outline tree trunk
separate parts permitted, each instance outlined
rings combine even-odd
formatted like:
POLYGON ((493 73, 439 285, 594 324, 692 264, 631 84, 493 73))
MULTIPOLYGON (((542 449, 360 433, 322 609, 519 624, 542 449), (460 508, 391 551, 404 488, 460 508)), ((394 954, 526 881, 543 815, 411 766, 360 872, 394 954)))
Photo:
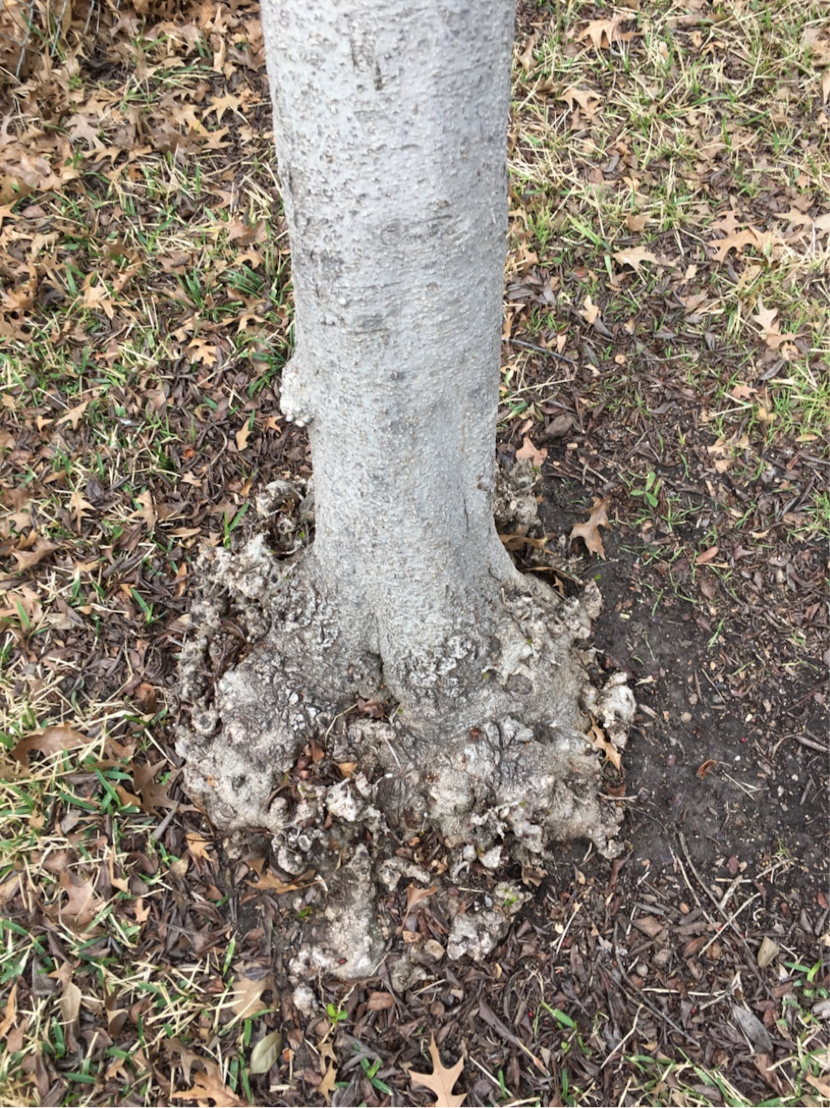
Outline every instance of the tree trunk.
MULTIPOLYGON (((586 708, 603 717, 620 742, 631 695, 618 685, 601 698, 588 688, 576 643, 585 638, 599 602, 596 591, 563 603, 547 587, 518 575, 497 534, 493 516, 502 293, 507 221, 506 135, 514 12, 509 0, 358 3, 354 0, 263 0, 263 16, 279 166, 290 239, 295 306, 295 353, 282 378, 282 407, 289 419, 308 425, 312 448, 315 530, 313 546, 287 566, 272 559, 257 539, 237 558, 220 551, 207 555, 203 594, 194 610, 194 630, 183 661, 182 694, 192 707, 178 747, 188 759, 187 784, 217 823, 231 830, 260 825, 276 835, 280 865, 297 873, 325 853, 317 818, 353 860, 353 889, 371 886, 371 864, 355 842, 369 830, 379 844, 388 825, 411 829, 436 824, 460 858, 496 866, 504 843, 520 855, 540 854, 552 839, 588 836, 607 851, 617 812, 597 796, 598 766, 585 738, 586 708), (359 772, 346 781, 302 780, 289 797, 284 786, 311 736, 339 761, 357 760, 359 772), (205 676, 229 613, 250 644, 248 657, 213 685, 205 676), (389 720, 334 724, 360 693, 390 704, 389 720)), ((334 970, 333 950, 353 947, 362 925, 356 925, 314 963, 334 970)), ((364 972, 377 951, 371 941, 359 956, 348 953, 345 973, 364 972)))
POLYGON ((513 581, 513 568, 493 524, 494 443, 498 397, 500 323, 507 220, 506 137, 514 12, 505 0, 470 6, 449 2, 414 5, 408 0, 361 5, 333 1, 312 5, 266 0, 263 9, 280 173, 291 244, 296 314, 296 351, 283 380, 284 413, 310 425, 314 474, 316 525, 314 557, 326 586, 337 585, 339 606, 357 613, 365 648, 381 657, 386 686, 404 702, 414 687, 457 698, 463 687, 452 675, 479 654, 477 643, 491 627, 501 585, 513 581))

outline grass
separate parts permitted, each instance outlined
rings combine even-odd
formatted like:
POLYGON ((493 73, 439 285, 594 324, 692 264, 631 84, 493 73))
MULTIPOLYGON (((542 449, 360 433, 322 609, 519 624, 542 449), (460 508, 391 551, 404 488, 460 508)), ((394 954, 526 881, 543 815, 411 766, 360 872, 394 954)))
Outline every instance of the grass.
MULTIPOLYGON (((184 596, 198 543, 233 545, 245 525, 253 486, 305 465, 304 445, 286 432, 273 391, 293 343, 289 263, 257 63, 261 50, 255 8, 241 4, 218 30, 203 20, 131 30, 128 7, 98 78, 71 42, 49 72, 18 91, 0 198, 3 226, 0 450, 4 467, 0 599, 0 906, 0 1023, 0 1101, 24 1105, 43 1101, 57 1072, 63 1104, 160 1103, 201 1076, 247 1098, 252 1047, 280 1021, 274 1005, 257 997, 248 1016, 235 998, 248 966, 237 963, 218 861, 198 845, 203 828, 165 769, 146 780, 169 735, 171 665, 187 627, 184 596), (24 765, 19 744, 48 734, 63 728, 67 745, 33 751, 24 765), (246 96, 244 114, 210 112, 210 99, 227 93, 246 96), (87 112, 97 139, 72 139, 72 119, 87 112)), ((646 539, 644 561, 670 565, 665 588, 690 587, 673 569, 719 543, 710 518, 727 473, 753 490, 729 523, 754 550, 830 536, 830 499, 821 478, 779 519, 764 498, 763 474, 801 448, 824 460, 830 407, 829 226, 819 214, 830 176, 822 77, 830 63, 824 6, 790 0, 725 5, 697 18, 674 0, 651 0, 631 9, 569 0, 542 5, 517 47, 510 142, 511 225, 506 326, 509 337, 558 352, 560 361, 522 345, 505 346, 499 427, 508 440, 541 430, 560 391, 579 388, 584 408, 608 412, 612 431, 644 426, 672 382, 692 392, 696 426, 665 416, 655 457, 621 454, 618 467, 630 522, 646 539), (680 488, 703 465, 714 483, 709 499, 680 488), (727 236, 746 236, 724 254, 727 236)), ((633 1046, 613 1062, 615 1096, 644 1103, 749 1103, 725 1071, 690 1058, 652 1059, 633 1046)), ((822 1103, 815 1085, 828 1070, 826 1033, 811 1011, 828 978, 810 964, 775 1011, 792 1051, 775 1066, 783 1090, 764 1104, 822 1103)), ((547 1005, 563 1051, 587 1049, 568 1013, 547 1005)), ((365 1096, 406 1090, 364 1056, 365 1096)), ((600 1089, 569 1084, 563 1065, 563 1102, 600 1104, 600 1089)), ((326 1020, 335 1027, 352 1016, 333 999, 326 1020)), ((724 615, 715 597, 709 613, 718 631, 724 615)))

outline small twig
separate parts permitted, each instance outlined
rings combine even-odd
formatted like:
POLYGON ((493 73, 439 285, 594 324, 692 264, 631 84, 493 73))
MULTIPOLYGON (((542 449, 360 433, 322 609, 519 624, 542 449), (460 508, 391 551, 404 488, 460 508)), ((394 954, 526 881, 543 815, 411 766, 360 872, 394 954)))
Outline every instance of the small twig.
POLYGON ((721 911, 726 911, 728 902, 734 891, 738 885, 748 880, 739 875, 734 878, 729 887, 720 901, 720 907, 721 911))
POLYGON ((698 953, 698 956, 702 956, 716 940, 723 929, 727 925, 731 926, 733 922, 742 911, 750 904, 762 896, 759 892, 751 897, 733 913, 729 916, 725 923, 720 929, 704 946, 698 953))
POLYGON ((581 905, 577 903, 559 939, 554 952, 554 957, 558 957, 561 951, 562 945, 570 927, 576 917, 577 913, 580 911, 581 905))
POLYGON ((696 1005, 698 1012, 702 1012, 723 1000, 734 995, 736 989, 740 983, 740 976, 737 972, 729 987, 717 994, 706 1001, 696 1005))
POLYGON ((356 702, 335 715, 332 719, 323 737, 324 742, 328 739, 338 719, 339 719, 346 715, 355 708, 358 707, 358 703, 356 702))
POLYGON ((830 755, 830 747, 824 746, 801 735, 795 735, 796 741, 803 745, 826 755, 830 755))
POLYGON ((644 1005, 642 1001, 636 1012, 632 1026, 626 1034, 615 1047, 614 1046, 600 1066, 601 1071, 610 1060, 622 1047, 629 1038, 636 1032, 639 1015, 644 1005))
MULTIPOLYGON (((664 1012, 640 995, 640 1003, 646 1006, 652 1014, 668 1023, 672 1029, 682 1036, 686 1034, 682 1028, 664 1012)), ((629 985, 635 995, 641 993, 630 980, 622 967, 621 963, 618 962, 617 968, 622 977, 629 985)))
POLYGON ((690 882, 682 861, 679 856, 673 853, 673 857, 679 866, 685 882, 697 905, 702 911, 709 922, 713 922, 704 907, 694 887, 690 882))
POLYGON ((158 841, 164 833, 174 818, 180 803, 176 801, 173 806, 152 834, 153 840, 158 841))
POLYGON ((740 789, 748 796, 752 797, 753 793, 760 790, 763 786, 751 786, 745 785, 735 779, 728 773, 724 772, 723 776, 729 780, 740 789))
POLYGON ((522 340, 508 338, 510 339, 503 340, 512 345, 532 350, 549 356, 571 366, 576 366, 577 362, 557 352, 533 343, 522 340))
POLYGON ((825 688, 826 682, 823 681, 819 683, 812 688, 791 706, 791 708, 795 708, 808 699, 816 692, 825 688))
POLYGON ((498 1080, 478 1061, 472 1055, 468 1054, 467 1059, 475 1065, 492 1083, 496 1089, 500 1089, 501 1087, 498 1080))
MULTIPOLYGON (((726 915, 717 898, 703 880, 692 861, 685 836, 682 832, 678 831, 678 838, 691 870, 701 886, 715 906, 722 917, 726 915)), ((749 957, 748 963, 763 986, 767 989, 766 983, 757 963, 755 955, 734 923, 734 916, 726 919, 725 926, 729 926, 744 947, 749 957)), ((757 898, 761 894, 755 894, 757 898)))

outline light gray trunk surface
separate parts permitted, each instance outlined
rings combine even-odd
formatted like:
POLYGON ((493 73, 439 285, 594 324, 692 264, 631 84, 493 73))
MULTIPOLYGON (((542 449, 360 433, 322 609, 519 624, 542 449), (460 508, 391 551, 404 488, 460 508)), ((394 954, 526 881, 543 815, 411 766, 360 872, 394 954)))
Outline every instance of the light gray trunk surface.
MULTIPOLYGON (((260 826, 273 834, 277 861, 287 874, 330 869, 326 903, 294 966, 298 975, 314 968, 345 977, 372 972, 384 944, 372 901, 376 880, 392 889, 404 872, 384 860, 390 826, 408 835, 435 825, 453 853, 453 873, 477 860, 492 871, 503 855, 538 859, 552 841, 585 836, 611 854, 619 813, 600 793, 599 765, 584 735, 590 714, 620 746, 634 701, 619 681, 599 694, 587 684, 580 650, 600 605, 596 588, 566 601, 513 567, 494 526, 494 454, 507 205, 506 145, 513 10, 508 0, 433 0, 415 5, 409 0, 264 0, 263 14, 279 167, 292 254, 296 351, 282 378, 282 406, 287 417, 309 426, 314 477, 314 544, 287 562, 275 559, 258 536, 237 556, 221 549, 204 555, 191 635, 182 658, 181 698, 188 711, 178 737, 189 789, 219 826, 231 831, 260 826), (311 738, 326 751, 323 766, 358 765, 345 779, 312 772, 298 757, 311 738), (386 701, 387 719, 342 719, 360 695, 386 701), (238 647, 227 628, 247 641, 243 660, 228 669, 224 658, 238 647)), ((449 949, 487 954, 495 932, 479 935, 469 919, 460 921, 449 949)), ((532 490, 500 497, 503 515, 538 524, 532 490)), ((271 507, 285 525, 299 488, 277 483, 271 507)))
POLYGON ((291 245, 296 312, 296 352, 284 376, 282 405, 286 415, 310 424, 314 474, 316 523, 314 555, 324 580, 338 587, 340 604, 360 611, 367 648, 381 655, 387 686, 402 699, 412 684, 439 680, 451 694, 450 672, 492 623, 500 585, 513 580, 514 569, 495 532, 493 520, 494 444, 499 383, 501 312, 507 217, 506 136, 514 11, 504 0, 470 5, 402 0, 360 5, 332 0, 311 4, 266 0, 263 10, 280 174, 291 245))

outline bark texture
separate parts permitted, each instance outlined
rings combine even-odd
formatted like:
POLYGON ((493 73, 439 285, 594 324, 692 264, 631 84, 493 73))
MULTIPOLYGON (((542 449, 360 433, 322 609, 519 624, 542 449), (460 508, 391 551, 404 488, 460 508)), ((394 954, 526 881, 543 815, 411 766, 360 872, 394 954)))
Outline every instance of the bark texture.
MULTIPOLYGON (((309 427, 314 474, 314 544, 287 561, 276 560, 259 537, 236 556, 220 550, 206 554, 182 669, 182 699, 191 708, 179 742, 190 788, 217 824, 229 830, 261 826, 275 835, 277 863, 290 875, 346 857, 339 911, 327 905, 300 966, 349 976, 372 972, 383 945, 368 894, 373 864, 363 843, 437 824, 454 852, 456 869, 477 860, 494 869, 504 852, 537 857, 556 839, 586 837, 609 853, 618 812, 599 793, 599 766, 585 736, 587 711, 604 720, 612 740, 621 743, 634 700, 620 683, 598 693, 587 685, 580 652, 600 603, 595 588, 566 601, 516 571, 495 530, 495 432, 499 382, 501 305, 507 218, 506 141, 514 9, 507 0, 357 3, 352 0, 263 0, 263 14, 279 164, 292 253, 296 347, 281 384, 284 413, 309 427), (359 767, 344 780, 296 778, 297 755, 312 737, 335 763, 359 767), (389 720, 340 719, 360 695, 390 704, 389 720), (244 661, 227 668, 228 625, 246 642, 244 661)), ((513 491, 501 510, 533 519, 536 504, 513 491)), ((276 486, 266 516, 309 492, 276 486)))
POLYGON ((432 683, 439 694, 457 697, 462 687, 450 677, 468 653, 471 631, 487 627, 502 584, 513 581, 513 570, 493 527, 494 433, 498 397, 499 335, 507 220, 506 137, 514 11, 504 0, 478 5, 400 0, 361 5, 334 0, 315 5, 266 0, 263 9, 280 173, 291 242, 296 314, 296 352, 284 375, 282 401, 287 416, 309 424, 314 464, 316 527, 314 558, 324 581, 338 584, 340 608, 358 610, 360 643, 383 658, 385 680, 395 692, 432 683))

